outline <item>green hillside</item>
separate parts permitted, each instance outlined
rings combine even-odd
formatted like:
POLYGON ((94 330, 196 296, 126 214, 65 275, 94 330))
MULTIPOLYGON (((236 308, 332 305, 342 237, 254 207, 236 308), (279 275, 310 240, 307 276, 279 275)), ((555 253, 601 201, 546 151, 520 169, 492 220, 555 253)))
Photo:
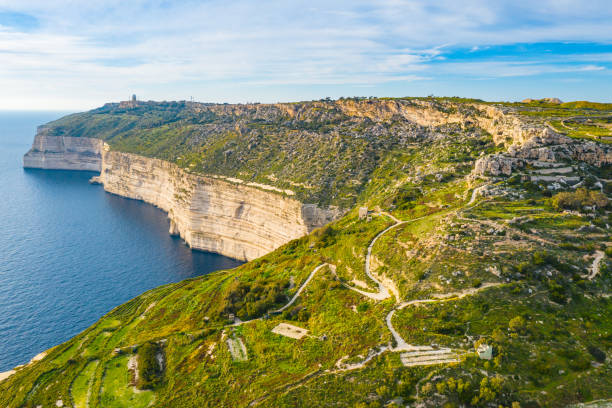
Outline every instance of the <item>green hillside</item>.
MULTIPOLYGON (((293 110, 275 105, 208 105, 184 103, 142 103, 134 107, 111 104, 90 112, 68 116, 46 126, 52 134, 104 138, 113 149, 169 160, 190 171, 238 177, 294 190, 300 200, 352 208, 343 218, 237 268, 156 288, 116 308, 78 336, 50 350, 45 358, 22 368, 0 384, 0 407, 52 407, 60 400, 65 406, 88 407, 309 407, 458 406, 505 407, 556 407, 612 398, 612 266, 610 240, 612 179, 606 136, 560 128, 562 122, 606 127, 612 112, 603 109, 590 114, 584 104, 553 108, 498 105, 530 126, 555 129, 563 141, 515 154, 474 123, 425 127, 393 113, 377 120, 361 101, 357 113, 340 106, 344 102, 324 101, 293 104, 293 110), (476 161, 491 156, 514 160, 511 174, 476 173, 476 161), (491 348, 491 359, 478 358, 477 348, 491 348), (308 331, 284 331, 282 323, 308 331), (368 216, 359 217, 358 207, 368 206, 368 216), (555 160, 540 160, 544 148, 555 160)), ((430 99, 432 109, 449 116, 456 112, 485 115, 477 100, 430 99)), ((385 100, 369 100, 374 113, 385 100)))

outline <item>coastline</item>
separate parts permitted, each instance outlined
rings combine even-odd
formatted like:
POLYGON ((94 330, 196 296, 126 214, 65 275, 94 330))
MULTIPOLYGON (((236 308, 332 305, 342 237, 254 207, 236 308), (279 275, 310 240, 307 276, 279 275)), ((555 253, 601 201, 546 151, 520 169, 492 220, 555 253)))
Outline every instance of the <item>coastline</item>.
POLYGON ((1 382, 7 379, 13 375, 18 371, 23 368, 41 360, 48 354, 51 349, 39 353, 32 358, 28 363, 21 365, 19 365, 10 370, 4 372, 0 372, 0 382, 1 382))
POLYGON ((181 237, 190 248, 218 254, 241 261, 249 261, 260 257, 293 240, 302 237, 317 228, 322 227, 344 215, 346 210, 335 206, 321 207, 315 204, 306 204, 294 198, 294 192, 262 184, 216 175, 193 174, 168 161, 113 150, 100 139, 57 136, 49 135, 48 128, 41 126, 30 149, 23 157, 23 167, 29 168, 95 171, 100 174, 89 181, 94 184, 101 184, 106 192, 127 198, 139 200, 159 208, 165 212, 170 221, 169 234, 181 237))

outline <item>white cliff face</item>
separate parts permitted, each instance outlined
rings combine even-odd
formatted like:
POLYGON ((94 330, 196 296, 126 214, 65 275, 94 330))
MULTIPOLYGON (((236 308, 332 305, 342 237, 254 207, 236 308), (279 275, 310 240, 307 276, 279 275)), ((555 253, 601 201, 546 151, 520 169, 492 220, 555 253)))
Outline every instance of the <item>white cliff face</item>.
POLYGON ((39 128, 31 149, 24 155, 23 162, 25 168, 59 169, 72 170, 100 171, 101 167, 101 154, 103 143, 101 139, 90 138, 55 136, 49 136, 46 128, 39 128))
POLYGON ((141 200, 154 205, 167 212, 170 220, 170 233, 182 237, 190 247, 248 261, 262 256, 278 247, 342 216, 344 212, 336 208, 322 209, 313 204, 303 204, 294 199, 255 187, 230 182, 219 178, 203 176, 187 173, 172 163, 131 154, 110 151, 107 145, 100 139, 49 136, 44 128, 37 133, 32 149, 24 156, 24 167, 34 168, 100 171, 100 176, 93 179, 104 185, 105 191, 125 197, 141 200))
MULTIPOLYGON (((273 187, 242 183, 238 180, 192 174, 167 161, 112 151, 99 139, 51 136, 45 127, 40 127, 31 150, 24 157, 24 167, 101 171, 97 181, 103 184, 106 191, 129 198, 139 199, 157 206, 167 212, 170 219, 170 233, 181 236, 192 248, 214 252, 238 259, 249 260, 262 256, 293 239, 297 238, 342 216, 344 211, 337 208, 322 209, 313 204, 303 204, 292 198, 274 191, 273 187)), ((550 162, 567 159, 584 161, 597 166, 612 163, 612 148, 592 142, 577 141, 558 134, 542 124, 527 123, 497 107, 475 104, 461 109, 449 103, 442 112, 427 101, 398 102, 393 100, 376 102, 344 100, 336 103, 348 116, 362 116, 384 121, 398 116, 425 127, 433 127, 447 123, 455 123, 466 127, 476 125, 491 133, 496 144, 506 144, 507 151, 482 157, 475 163, 474 176, 495 175, 509 175, 530 161, 550 162)), ((298 115, 293 104, 277 105, 291 115, 298 115)), ((214 109, 245 109, 239 106, 223 106, 214 109)))
POLYGON ((182 237, 191 248, 209 251, 242 260, 251 260, 259 257, 294 239, 301 237, 314 229, 342 216, 341 210, 324 210, 312 205, 303 205, 297 200, 243 184, 236 184, 217 178, 191 174, 168 162, 125 153, 110 151, 107 147, 103 152, 101 175, 96 181, 102 183, 106 191, 122 196, 142 200, 157 206, 167 212, 170 219, 170 233, 182 237))

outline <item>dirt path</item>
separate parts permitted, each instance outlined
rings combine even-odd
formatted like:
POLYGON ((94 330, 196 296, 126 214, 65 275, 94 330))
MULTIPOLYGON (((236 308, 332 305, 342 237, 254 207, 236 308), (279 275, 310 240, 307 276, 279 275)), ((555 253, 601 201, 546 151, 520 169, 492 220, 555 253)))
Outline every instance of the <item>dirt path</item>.
POLYGON ((319 369, 306 375, 300 379, 294 382, 278 387, 271 391, 256 399, 251 401, 248 405, 248 407, 254 406, 258 405, 268 398, 274 392, 282 391, 282 392, 286 393, 305 384, 307 382, 323 373, 323 371, 319 369))
POLYGON ((470 199, 466 205, 468 206, 474 203, 477 197, 479 192, 483 190, 484 188, 488 187, 488 184, 484 184, 473 189, 472 194, 470 199))
MULTIPOLYGON (((398 308, 397 307, 392 310, 387 314, 386 319, 386 324, 388 329, 391 333, 395 341, 396 345, 391 351, 404 351, 413 350, 418 347, 408 344, 394 328, 392 322, 392 318, 395 312, 398 308)), ((429 349, 432 347, 425 346, 429 349)))
POLYGON ((427 217, 427 216, 419 217, 411 220, 403 221, 386 212, 379 212, 377 215, 386 216, 392 219, 395 223, 379 233, 374 238, 370 243, 368 247, 365 263, 365 272, 368 277, 378 285, 378 293, 373 293, 360 290, 349 286, 349 288, 363 295, 375 300, 383 300, 389 298, 393 289, 388 287, 378 278, 373 275, 371 268, 371 260, 373 247, 379 238, 391 230, 408 223, 412 223, 427 217))
MULTIPOLYGON (((370 292, 365 291, 354 287, 349 285, 348 284, 341 281, 339 282, 346 288, 356 292, 371 299, 376 300, 381 300, 380 297, 380 293, 370 292)), ((336 265, 330 264, 328 264, 332 273, 340 280, 336 272, 336 265)))
POLYGON ((274 312, 279 313, 285 310, 293 304, 297 299, 303 290, 308 284, 312 279, 316 273, 318 271, 322 268, 329 265, 330 264, 324 263, 315 268, 296 292, 292 299, 284 306, 274 312))
POLYGON ((482 290, 492 287, 501 285, 501 283, 486 283, 477 288, 471 288, 463 291, 444 294, 430 299, 418 299, 400 303, 390 312, 388 314, 386 318, 386 324, 394 339, 397 345, 390 351, 418 351, 433 350, 432 346, 417 346, 407 343, 395 329, 391 321, 396 310, 400 310, 408 306, 422 304, 443 302, 460 299, 467 296, 472 295, 482 290))
MULTIPOLYGON (((392 320, 394 312, 410 305, 450 301, 459 299, 490 287, 499 285, 502 283, 487 283, 477 288, 472 288, 457 292, 436 295, 430 299, 418 299, 400 303, 398 298, 396 305, 387 315, 385 319, 386 325, 396 343, 395 347, 388 345, 380 345, 370 350, 367 356, 360 361, 348 364, 343 362, 350 356, 345 356, 337 361, 335 369, 328 372, 346 371, 363 368, 367 363, 377 356, 387 351, 403 353, 401 357, 403 363, 408 366, 440 364, 450 363, 459 361, 460 354, 447 348, 435 348, 430 345, 414 345, 407 343, 393 327, 392 320)), ((378 286, 378 292, 369 292, 358 289, 342 282, 343 286, 373 300, 383 300, 391 297, 391 290, 380 280, 371 273, 371 260, 373 247, 378 239, 389 231, 401 225, 425 218, 425 216, 406 221, 402 221, 387 213, 382 212, 377 215, 386 216, 392 219, 395 223, 377 234, 369 244, 364 267, 366 275, 378 286)), ((324 263, 315 267, 287 304, 272 313, 279 313, 290 307, 297 299, 319 270, 326 266, 330 267, 331 272, 337 277, 335 264, 324 263)), ((257 318, 251 320, 237 322, 229 326, 236 326, 262 319, 257 318)), ((471 203, 477 194, 473 191, 471 203)), ((261 402, 257 400, 252 403, 261 402)))
POLYGON ((419 299, 401 303, 398 305, 397 309, 402 309, 407 306, 426 303, 445 302, 445 301, 458 300, 467 296, 472 295, 478 292, 488 288, 502 285, 502 283, 490 282, 483 284, 477 288, 469 288, 462 291, 456 292, 452 292, 441 294, 434 295, 434 298, 428 299, 419 299))
POLYGON ((330 370, 329 372, 333 373, 358 369, 362 368, 370 361, 377 356, 382 354, 387 351, 390 350, 390 346, 379 346, 379 349, 371 349, 366 357, 362 360, 358 362, 349 364, 343 362, 350 356, 345 356, 337 361, 335 370, 330 370))
MULTIPOLYGON (((336 267, 327 263, 323 263, 314 268, 302 285, 298 289, 294 295, 286 305, 276 310, 268 312, 271 313, 281 313, 292 305, 297 299, 304 289, 309 283, 317 272, 322 268, 326 266, 336 267)), ((248 320, 242 321, 238 321, 229 325, 224 327, 236 327, 245 324, 260 320, 263 318, 255 318, 248 320)))
POLYGON ((379 300, 383 300, 391 296, 389 289, 380 281, 371 273, 371 259, 372 251, 373 247, 378 239, 383 235, 392 229, 397 227, 406 223, 408 221, 402 221, 398 220, 394 217, 390 217, 396 221, 396 223, 377 234, 368 247, 367 252, 365 263, 365 272, 368 277, 377 284, 378 288, 378 293, 374 294, 371 293, 366 295, 367 292, 360 291, 355 289, 356 291, 373 299, 379 300))
POLYGON ((595 253, 593 262, 590 268, 588 269, 590 269, 589 273, 587 277, 590 280, 592 280, 599 274, 601 262, 605 255, 604 251, 597 250, 595 253))

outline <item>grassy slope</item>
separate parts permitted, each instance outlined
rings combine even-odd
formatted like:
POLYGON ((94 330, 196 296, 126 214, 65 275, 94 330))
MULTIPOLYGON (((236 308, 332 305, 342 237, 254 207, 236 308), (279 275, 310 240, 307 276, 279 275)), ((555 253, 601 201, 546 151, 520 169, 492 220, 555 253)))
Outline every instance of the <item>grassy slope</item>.
POLYGON ((605 229, 576 234, 578 227, 612 224, 608 213, 602 210, 591 217, 561 213, 544 190, 513 178, 497 182, 520 198, 499 197, 480 200, 467 207, 470 191, 466 178, 481 151, 495 151, 489 136, 476 129, 463 130, 450 138, 436 139, 417 147, 392 148, 379 158, 369 181, 359 191, 359 201, 386 209, 402 220, 419 220, 398 227, 381 237, 373 249, 375 270, 393 279, 403 300, 427 299, 439 294, 467 291, 489 283, 499 284, 464 297, 396 310, 392 323, 405 340, 418 346, 435 344, 469 352, 480 337, 495 347, 495 359, 485 362, 468 353, 460 364, 404 368, 399 353, 385 352, 360 369, 336 373, 335 363, 344 356, 356 363, 371 350, 392 340, 383 319, 394 306, 394 299, 374 302, 341 285, 354 285, 353 279, 369 282, 363 270, 367 245, 375 235, 392 224, 388 217, 374 215, 371 220, 359 220, 354 209, 341 220, 236 269, 213 274, 154 289, 117 308, 75 338, 52 349, 46 358, 21 370, 0 385, 0 406, 51 406, 57 399, 82 406, 88 399, 91 406, 210 406, 247 406, 251 401, 263 406, 381 406, 391 399, 416 400, 433 406, 466 404, 509 406, 518 400, 523 406, 556 406, 612 396, 610 361, 598 363, 593 347, 610 355, 612 351, 612 301, 607 297, 612 285, 609 258, 604 258, 600 274, 592 281, 584 279, 594 250, 603 249, 610 238, 605 229), (164 340, 165 372, 161 386, 136 394, 128 384, 127 361, 135 346, 145 342, 164 340), (286 285, 292 279, 298 287, 316 266, 324 262, 337 265, 337 278, 328 267, 320 270, 288 312, 235 327, 227 327, 227 312, 259 316, 284 304, 296 289, 286 285), (296 340, 274 335, 270 330, 281 321, 307 328, 312 336, 296 340), (250 360, 234 363, 224 340, 229 335, 244 340, 250 360), (508 224, 508 220, 521 216, 531 217, 525 224, 508 224))

